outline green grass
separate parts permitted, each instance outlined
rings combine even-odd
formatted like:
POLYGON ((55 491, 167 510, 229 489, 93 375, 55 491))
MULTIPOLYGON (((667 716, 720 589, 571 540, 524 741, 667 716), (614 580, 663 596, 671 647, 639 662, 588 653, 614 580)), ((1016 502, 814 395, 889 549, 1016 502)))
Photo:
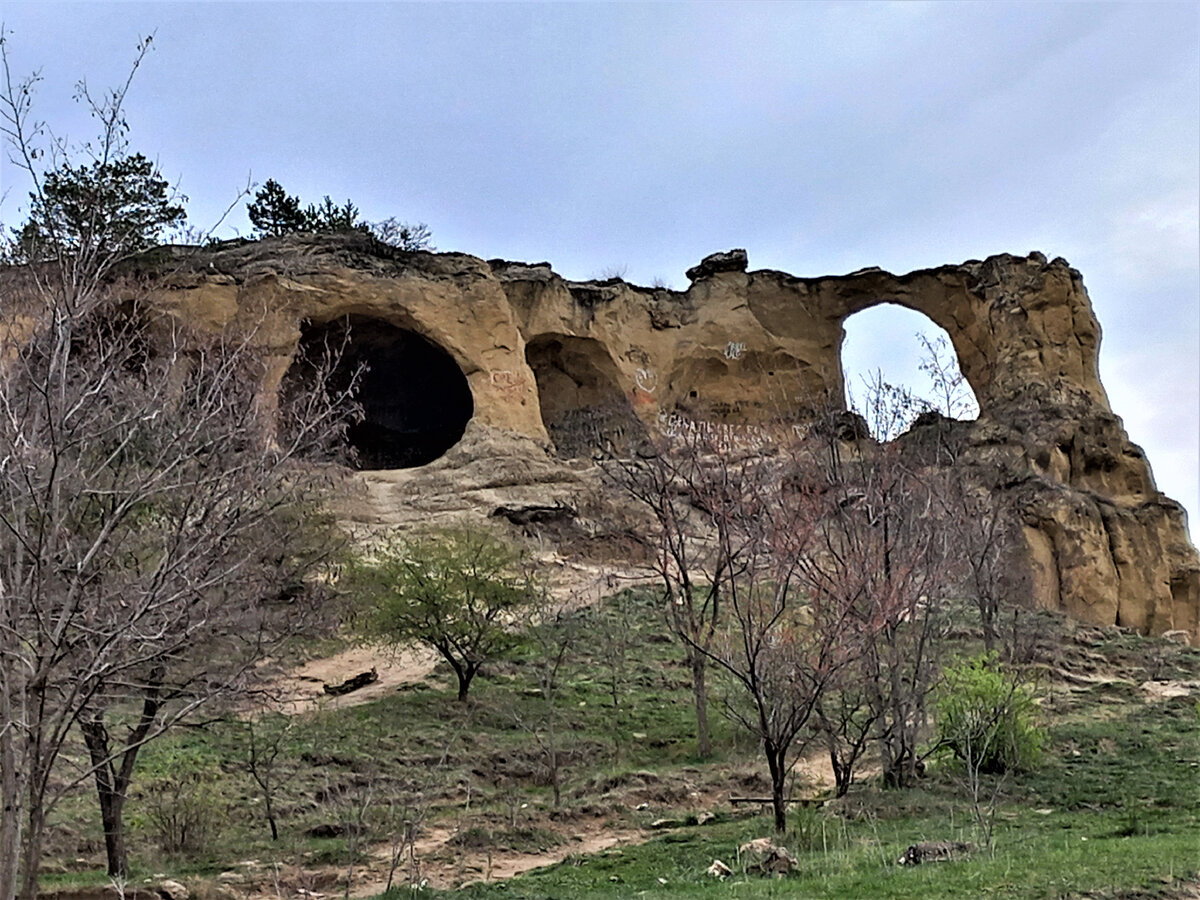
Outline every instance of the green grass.
POLYGON ((1060 897, 1112 888, 1163 890, 1169 880, 1194 874, 1200 865, 1194 832, 1167 836, 1116 838, 1091 833, 1086 822, 1067 830, 1032 823, 1006 835, 995 855, 908 868, 894 864, 923 821, 899 820, 870 827, 842 829, 838 822, 827 822, 832 847, 799 854, 800 873, 776 880, 736 874, 723 883, 706 876, 704 870, 714 857, 734 866, 738 842, 761 834, 761 827, 719 828, 657 839, 647 844, 568 862, 509 881, 438 895, 480 898, 558 898, 562 900, 628 897, 662 898, 691 896, 865 898, 1060 897))
MULTIPOLYGON (((721 682, 714 678, 712 713, 717 756, 703 763, 695 758, 691 691, 678 647, 665 641, 652 597, 630 594, 584 612, 583 639, 563 672, 556 707, 564 807, 553 809, 546 756, 532 733, 545 723, 534 640, 529 640, 512 659, 492 665, 472 686, 472 703, 458 704, 448 671, 369 704, 299 716, 284 741, 285 778, 276 795, 282 839, 271 842, 260 799, 238 750, 239 723, 217 722, 148 745, 139 766, 142 781, 187 759, 204 760, 219 772, 214 831, 202 853, 168 859, 156 847, 144 797, 135 793, 127 808, 134 879, 165 872, 198 887, 247 858, 343 872, 354 850, 385 839, 408 814, 396 800, 422 795, 430 806, 427 822, 456 836, 446 853, 566 849, 581 821, 629 831, 664 816, 694 823, 693 788, 731 789, 736 777, 762 770, 755 746, 719 715, 721 682), (613 708, 607 677, 612 664, 602 636, 622 632, 629 636, 618 709, 613 708), (364 835, 313 836, 312 829, 344 826, 361 817, 364 835)), ((1138 686, 1146 677, 1200 679, 1200 653, 1113 631, 1077 629, 1045 616, 1037 626, 1060 643, 1040 690, 1049 739, 1041 768, 1004 781, 997 809, 994 854, 982 850, 963 860, 911 868, 894 865, 907 845, 917 840, 976 839, 967 801, 952 762, 940 760, 917 789, 884 792, 868 782, 820 811, 792 814, 794 829, 782 842, 799 857, 799 872, 779 880, 737 874, 722 884, 703 874, 716 857, 737 870, 737 846, 770 833, 770 819, 722 813, 710 824, 675 828, 644 842, 566 861, 504 882, 420 896, 498 898, 762 897, 933 898, 1169 897, 1173 885, 1200 872, 1200 719, 1194 697, 1148 702, 1138 686), (1107 671, 1119 681, 1089 686, 1056 680, 1055 670, 1107 671)), ((47 887, 102 883, 102 844, 93 800, 86 784, 55 811, 47 887)))

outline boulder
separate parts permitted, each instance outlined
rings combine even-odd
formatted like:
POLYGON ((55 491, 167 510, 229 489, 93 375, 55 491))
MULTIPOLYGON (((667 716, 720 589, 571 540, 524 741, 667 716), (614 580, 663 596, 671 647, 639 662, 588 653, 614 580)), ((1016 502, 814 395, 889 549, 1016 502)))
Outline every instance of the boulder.
POLYGON ((165 879, 157 883, 156 891, 163 900, 189 900, 189 892, 187 888, 177 881, 169 879, 165 879))
POLYGON ((711 877, 723 880, 733 874, 731 869, 725 863, 719 859, 714 859, 710 867, 706 870, 706 874, 711 877))
POLYGON ((686 277, 692 282, 723 272, 745 272, 748 266, 748 255, 744 249, 734 249, 729 251, 715 253, 705 257, 698 265, 687 270, 686 277))
POLYGON ((787 849, 775 844, 771 838, 759 838, 743 844, 739 849, 739 857, 746 872, 764 875, 787 875, 796 868, 797 861, 787 849))

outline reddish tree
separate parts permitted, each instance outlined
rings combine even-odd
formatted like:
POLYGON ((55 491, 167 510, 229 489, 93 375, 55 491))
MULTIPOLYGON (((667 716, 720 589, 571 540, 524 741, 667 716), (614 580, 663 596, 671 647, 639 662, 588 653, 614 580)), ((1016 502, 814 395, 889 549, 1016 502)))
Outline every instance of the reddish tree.
MULTIPOLYGON (((805 557, 804 581, 808 589, 847 610, 847 635, 862 648, 854 665, 855 691, 862 692, 850 704, 860 712, 849 716, 826 716, 827 721, 860 728, 869 720, 887 785, 901 786, 912 782, 921 766, 917 746, 927 723, 926 701, 935 683, 946 624, 941 594, 955 581, 954 559, 949 546, 949 532, 935 513, 939 487, 936 477, 907 465, 898 443, 877 444, 844 413, 828 417, 816 431, 821 450, 814 456, 829 501, 819 534, 821 548, 805 557)), ((854 763, 844 753, 860 744, 861 737, 848 732, 833 736, 839 744, 840 764, 854 763)), ((842 773, 847 785, 852 773, 842 773)))

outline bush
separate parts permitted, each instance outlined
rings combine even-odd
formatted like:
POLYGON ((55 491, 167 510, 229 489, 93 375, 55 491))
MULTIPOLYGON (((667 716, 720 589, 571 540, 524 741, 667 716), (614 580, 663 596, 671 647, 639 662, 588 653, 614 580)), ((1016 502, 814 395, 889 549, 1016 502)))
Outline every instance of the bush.
POLYGON ((178 750, 156 761, 155 768, 144 778, 140 794, 146 825, 161 849, 168 854, 193 854, 202 850, 218 835, 228 813, 220 787, 221 773, 215 762, 192 752, 178 750))
POLYGON ((1032 692, 1015 674, 1001 667, 994 652, 963 661, 947 669, 935 701, 940 746, 977 773, 997 774, 1033 768, 1038 763, 1046 735, 1036 722, 1036 706, 1032 692))

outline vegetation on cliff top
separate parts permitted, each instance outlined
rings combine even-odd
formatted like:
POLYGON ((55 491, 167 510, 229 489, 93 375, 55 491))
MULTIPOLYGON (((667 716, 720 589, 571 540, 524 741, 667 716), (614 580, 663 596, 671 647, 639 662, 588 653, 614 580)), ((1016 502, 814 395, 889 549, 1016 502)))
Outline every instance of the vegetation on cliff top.
POLYGON ((433 250, 431 231, 424 223, 405 223, 393 217, 377 222, 361 221, 358 207, 349 198, 339 207, 327 194, 320 204, 303 205, 299 197, 290 195, 274 179, 268 179, 256 193, 246 208, 257 237, 276 237, 297 232, 328 233, 358 232, 372 235, 383 243, 404 251, 433 250))

